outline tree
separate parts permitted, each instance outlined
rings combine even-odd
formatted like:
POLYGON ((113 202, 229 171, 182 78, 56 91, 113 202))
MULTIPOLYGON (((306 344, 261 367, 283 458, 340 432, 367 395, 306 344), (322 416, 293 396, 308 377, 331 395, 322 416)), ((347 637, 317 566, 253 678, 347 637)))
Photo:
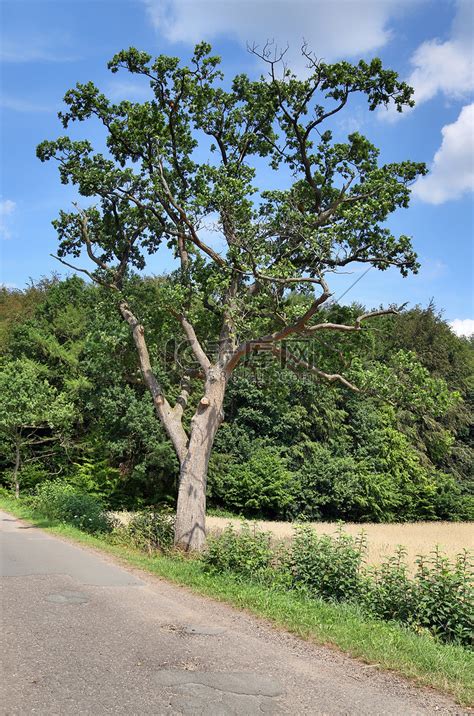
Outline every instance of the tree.
MULTIPOLYGON (((19 497, 20 485, 19 475, 23 462, 34 460, 39 456, 34 451, 46 446, 50 447, 60 439, 62 434, 72 422, 74 413, 73 407, 64 394, 59 394, 44 377, 42 367, 27 359, 5 361, 1 366, 0 375, 0 434, 11 456, 13 465, 12 482, 17 499, 19 497)), ((44 451, 39 455, 44 458, 44 451)))
POLYGON ((288 340, 327 331, 359 332, 370 317, 397 311, 393 308, 360 314, 352 325, 316 321, 319 309, 331 299, 327 275, 359 261, 383 270, 396 265, 403 275, 419 267, 408 236, 395 237, 383 223, 396 208, 408 206, 411 182, 426 171, 424 165, 408 161, 378 165, 378 150, 361 134, 352 132, 344 143, 333 140, 332 121, 355 94, 365 95, 370 110, 392 101, 399 111, 412 104, 412 90, 392 71, 383 69, 381 61, 325 64, 303 47, 308 64, 308 79, 299 79, 285 67, 283 59, 266 46, 259 56, 268 66, 270 76, 254 81, 241 73, 227 86, 218 62, 205 42, 196 47, 190 66, 183 66, 178 58, 160 56, 155 60, 134 48, 118 53, 108 65, 113 73, 123 68, 148 80, 154 98, 143 103, 111 102, 91 83, 77 85, 64 96, 67 110, 59 115, 64 125, 93 118, 102 124, 106 134, 107 154, 94 153, 91 143, 64 137, 38 145, 37 155, 43 161, 57 159, 62 183, 74 183, 83 197, 93 197, 95 204, 61 214, 53 223, 59 235, 58 260, 71 268, 65 257, 86 253, 93 267, 78 269, 116 294, 118 310, 132 332, 143 377, 152 396, 155 409, 173 445, 180 463, 175 542, 186 549, 199 550, 205 539, 206 475, 215 435, 223 419, 223 399, 232 372, 247 357, 263 350, 294 368, 310 371, 319 378, 355 391, 359 388, 339 373, 326 372, 287 349, 288 340), (127 296, 127 277, 132 269, 144 269, 147 257, 155 252, 164 243, 173 251, 179 264, 161 298, 181 329, 193 354, 194 365, 183 364, 176 401, 167 397, 149 353, 144 327, 127 296), (208 314, 207 325, 195 317, 202 299, 208 314), (216 333, 219 337, 215 347, 205 345, 206 335, 216 333), (191 417, 191 403, 200 382, 197 404, 191 417), (209 238, 210 223, 219 241, 209 238), (285 167, 286 186, 280 180, 285 167))

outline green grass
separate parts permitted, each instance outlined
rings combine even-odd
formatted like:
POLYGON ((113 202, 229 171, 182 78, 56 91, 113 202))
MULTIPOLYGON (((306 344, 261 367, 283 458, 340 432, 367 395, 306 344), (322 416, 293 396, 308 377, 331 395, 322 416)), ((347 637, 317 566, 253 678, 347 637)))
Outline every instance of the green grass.
POLYGON ((273 624, 309 641, 335 646, 354 657, 387 670, 392 670, 412 679, 421 685, 433 687, 453 695, 461 704, 474 704, 474 654, 460 646, 443 644, 424 633, 418 635, 396 624, 381 622, 364 616, 351 605, 326 603, 283 591, 273 591, 259 584, 245 581, 230 574, 211 574, 205 571, 199 561, 175 555, 171 556, 161 555, 147 556, 127 546, 113 544, 104 537, 88 535, 71 526, 54 523, 35 514, 25 505, 7 497, 0 496, 0 507, 53 533, 105 552, 119 559, 122 563, 132 565, 176 584, 188 587, 195 592, 232 605, 268 620, 273 624))

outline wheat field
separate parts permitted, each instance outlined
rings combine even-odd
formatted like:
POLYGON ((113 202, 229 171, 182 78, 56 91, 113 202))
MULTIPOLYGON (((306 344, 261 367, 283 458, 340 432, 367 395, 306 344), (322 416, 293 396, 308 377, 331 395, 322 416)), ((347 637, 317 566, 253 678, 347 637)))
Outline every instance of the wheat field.
MULTIPOLYGON (((418 522, 414 523, 390 523, 386 524, 374 523, 344 523, 343 528, 348 534, 357 535, 363 530, 367 536, 368 546, 367 562, 375 566, 394 553, 398 545, 406 547, 408 564, 413 566, 418 555, 426 555, 438 545, 443 553, 451 559, 464 549, 474 550, 474 522, 418 522)), ((292 524, 285 522, 252 521, 249 523, 260 529, 271 532, 279 539, 287 539, 291 537, 294 529, 292 524)), ((229 522, 236 526, 241 525, 241 520, 211 516, 207 517, 207 528, 209 533, 221 531, 229 522)), ((334 534, 338 527, 338 523, 316 522, 310 525, 319 534, 334 534)))

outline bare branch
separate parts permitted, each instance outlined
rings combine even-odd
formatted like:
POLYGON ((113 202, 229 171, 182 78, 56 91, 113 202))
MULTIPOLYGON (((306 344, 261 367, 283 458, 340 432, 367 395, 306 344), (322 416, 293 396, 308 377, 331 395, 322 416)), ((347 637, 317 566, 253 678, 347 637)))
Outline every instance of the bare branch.
POLYGON ((197 337, 194 327, 182 313, 170 309, 170 312, 179 320, 191 348, 195 357, 205 374, 206 374, 211 365, 210 361, 200 343, 197 337))
POLYGON ((360 389, 345 378, 339 374, 330 374, 323 371, 299 358, 284 348, 273 346, 271 352, 276 356, 285 358, 288 362, 296 367, 299 367, 331 383, 335 382, 339 382, 351 390, 360 393, 360 389))
POLYGON ((360 331, 362 327, 361 323, 366 320, 377 316, 386 315, 398 315, 402 307, 398 308, 391 307, 387 309, 382 309, 365 313, 357 317, 354 325, 339 324, 333 323, 323 323, 312 326, 305 329, 305 335, 311 334, 320 330, 332 330, 346 332, 360 331))
POLYGON ((231 355, 225 366, 226 373, 230 374, 244 356, 265 345, 277 343, 285 339, 291 335, 303 333, 307 324, 318 310, 323 303, 330 298, 331 294, 327 285, 323 277, 319 277, 318 282, 323 289, 321 294, 311 305, 303 315, 292 324, 284 326, 282 329, 256 339, 251 340, 241 343, 231 355))
POLYGON ((175 448, 180 464, 185 459, 188 439, 180 419, 175 413, 164 396, 162 389, 152 369, 144 334, 144 328, 134 315, 125 301, 121 301, 119 307, 122 317, 129 324, 139 357, 141 371, 145 382, 152 396, 155 408, 165 429, 175 448))
POLYGON ((50 254, 51 257, 57 260, 64 265, 73 270, 78 272, 83 273, 89 277, 92 281, 101 285, 105 287, 110 288, 114 290, 118 290, 118 287, 113 283, 109 283, 102 280, 98 277, 91 273, 87 270, 73 265, 67 262, 59 256, 52 254, 50 254))

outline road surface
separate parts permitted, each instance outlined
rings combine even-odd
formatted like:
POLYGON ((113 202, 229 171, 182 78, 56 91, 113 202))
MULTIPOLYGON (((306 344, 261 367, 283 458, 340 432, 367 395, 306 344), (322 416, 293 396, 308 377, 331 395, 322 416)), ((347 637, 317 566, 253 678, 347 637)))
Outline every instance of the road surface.
POLYGON ((2 714, 79 715, 121 714, 126 715, 171 714, 222 716, 226 715, 283 714, 368 715, 457 714, 466 713, 445 696, 417 688, 402 679, 361 664, 330 649, 317 647, 270 627, 262 621, 135 570, 121 568, 110 559, 51 536, 0 511, 2 586, 2 670, 0 708, 2 714))

